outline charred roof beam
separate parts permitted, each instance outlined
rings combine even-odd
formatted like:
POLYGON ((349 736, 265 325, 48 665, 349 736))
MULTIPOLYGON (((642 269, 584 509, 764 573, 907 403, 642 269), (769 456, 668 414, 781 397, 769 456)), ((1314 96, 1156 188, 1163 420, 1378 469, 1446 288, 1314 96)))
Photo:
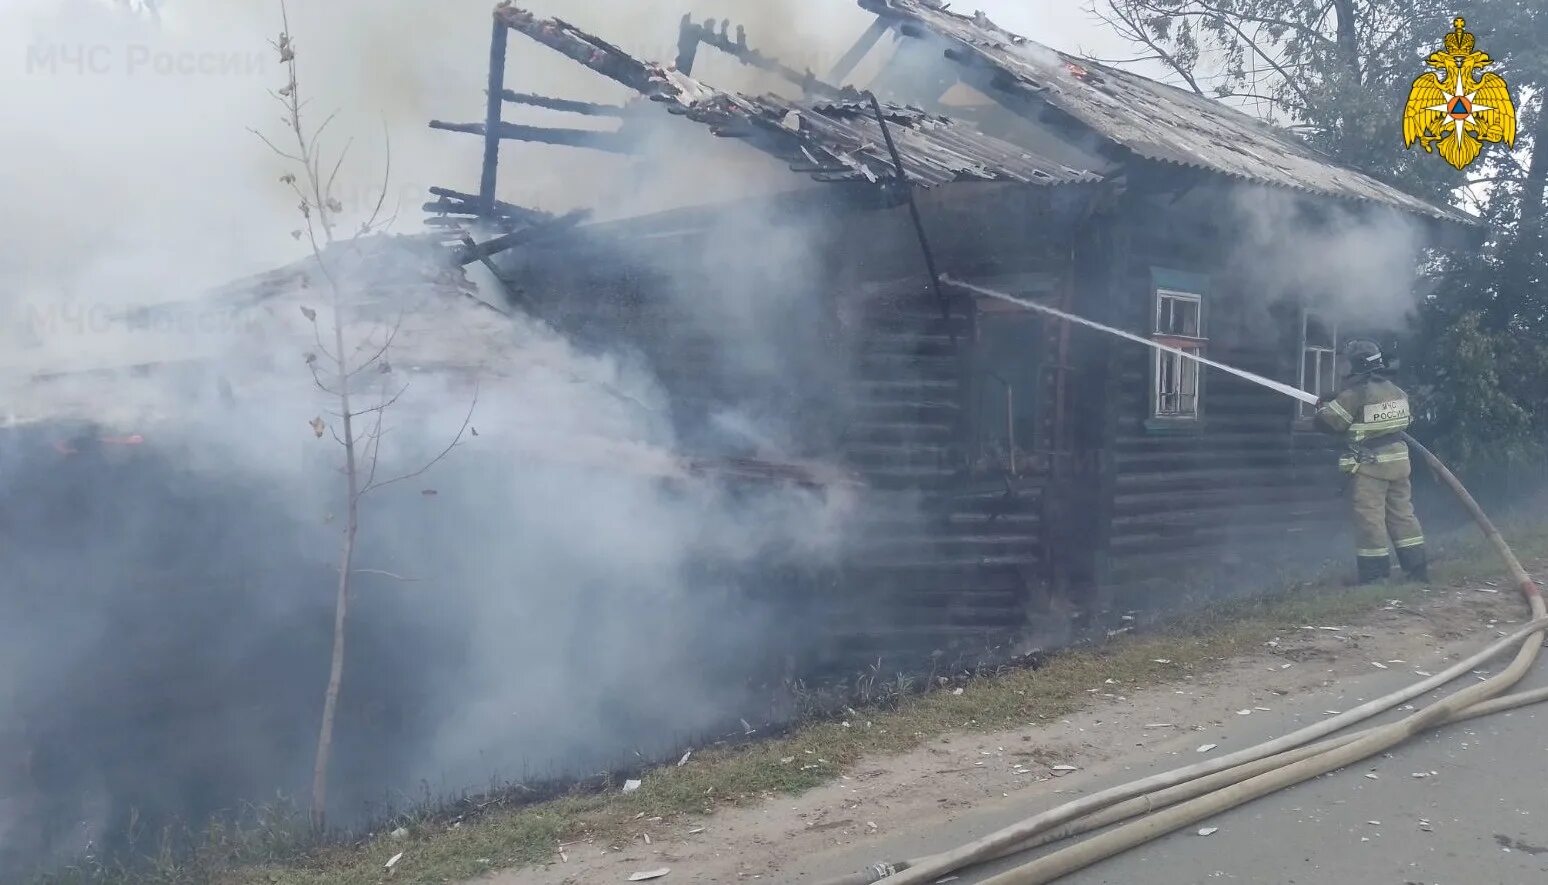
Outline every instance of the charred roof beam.
POLYGON ((676 84, 657 66, 645 64, 623 50, 560 19, 540 20, 530 11, 513 6, 506 0, 495 11, 496 21, 564 55, 602 75, 653 99, 685 104, 684 90, 676 84))
MULTIPOLYGON (((524 10, 505 3, 496 10, 497 21, 619 83, 664 104, 669 112, 708 126, 717 136, 746 139, 788 164, 826 180, 866 181, 876 186, 894 178, 897 172, 885 144, 885 136, 863 94, 849 89, 838 99, 806 99, 795 102, 775 96, 751 97, 718 91, 682 72, 637 59, 610 43, 557 19, 543 20, 524 10)), ((1001 142, 945 118, 914 108, 887 105, 881 111, 897 140, 897 147, 910 167, 905 174, 918 186, 927 187, 959 180, 994 180, 1044 184, 1095 181, 1101 177, 1049 162, 1015 145, 1001 142)))
POLYGON ((527 93, 520 93, 507 89, 501 92, 502 99, 509 103, 519 104, 587 116, 598 116, 622 118, 627 114, 627 109, 621 106, 608 105, 564 99, 527 93))
MULTIPOLYGON (((447 207, 448 211, 472 214, 478 207, 480 197, 441 187, 432 187, 428 190, 432 195, 442 198, 439 204, 447 207)), ((547 222, 553 219, 553 214, 544 211, 496 200, 493 207, 496 211, 513 219, 531 223, 547 222)))
POLYGON ((771 72, 802 88, 804 94, 837 97, 846 95, 857 98, 857 93, 834 86, 821 80, 810 69, 800 72, 748 46, 745 28, 738 24, 734 41, 730 36, 730 20, 722 20, 718 31, 712 18, 701 24, 694 23, 690 15, 685 15, 680 23, 679 54, 676 67, 680 72, 691 75, 698 44, 709 45, 735 58, 744 65, 771 72))
POLYGON ((484 242, 472 245, 465 244, 454 253, 454 261, 460 266, 483 260, 506 250, 567 231, 581 224, 591 215, 588 210, 579 210, 556 218, 546 223, 503 235, 484 242))
POLYGON ((479 196, 460 192, 446 188, 432 187, 429 192, 438 200, 423 204, 422 210, 432 216, 425 221, 431 227, 460 227, 479 221, 491 222, 508 230, 549 223, 555 218, 549 213, 497 200, 487 207, 479 196))
POLYGON ((892 26, 885 18, 877 17, 857 41, 835 64, 828 74, 828 80, 842 85, 892 26))
MULTIPOLYGON (((500 122, 495 131, 499 138, 505 140, 515 140, 556 145, 580 147, 608 152, 624 154, 634 153, 634 139, 624 133, 596 130, 538 127, 506 122, 500 122)), ((485 123, 450 123, 432 119, 429 125, 434 129, 485 136, 488 131, 485 123)))

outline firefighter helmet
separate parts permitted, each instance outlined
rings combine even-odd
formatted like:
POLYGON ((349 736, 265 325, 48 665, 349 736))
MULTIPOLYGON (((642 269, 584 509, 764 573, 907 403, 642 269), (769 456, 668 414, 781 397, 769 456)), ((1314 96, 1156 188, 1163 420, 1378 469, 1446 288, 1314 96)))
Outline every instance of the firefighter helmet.
POLYGON ((1380 347, 1376 342, 1366 339, 1355 339, 1346 343, 1344 353, 1349 365, 1350 374, 1356 376, 1368 374, 1385 368, 1385 361, 1380 347))

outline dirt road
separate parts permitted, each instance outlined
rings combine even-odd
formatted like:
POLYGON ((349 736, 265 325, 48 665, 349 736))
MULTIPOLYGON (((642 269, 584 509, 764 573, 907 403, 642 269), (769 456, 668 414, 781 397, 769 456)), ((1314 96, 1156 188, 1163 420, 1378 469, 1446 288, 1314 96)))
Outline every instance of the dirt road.
MULTIPOLYGON (((496 875, 498 885, 573 885, 626 881, 631 873, 669 867, 661 883, 814 882, 879 860, 905 858, 951 847, 1079 794, 1258 742, 1421 678, 1525 620, 1525 606, 1510 594, 1468 589, 1437 591, 1416 607, 1390 605, 1360 626, 1317 624, 1286 632, 1257 654, 1210 674, 1157 687, 1093 684, 1093 707, 1066 719, 998 733, 952 734, 904 755, 867 761, 832 785, 751 808, 723 811, 701 821, 641 822, 637 839, 629 845, 573 844, 546 866, 496 875)), ((1528 883, 1548 880, 1548 811, 1540 781, 1517 778, 1519 766, 1541 773, 1548 758, 1547 709, 1528 709, 1448 728, 1365 763, 1244 806, 1207 824, 1219 830, 1207 837, 1185 830, 1070 878, 1072 885, 1140 882, 1156 885, 1230 882, 1528 883)), ((977 870, 956 880, 964 885, 983 878, 977 870)), ((1539 667, 1533 684, 1548 681, 1548 667, 1539 667)))

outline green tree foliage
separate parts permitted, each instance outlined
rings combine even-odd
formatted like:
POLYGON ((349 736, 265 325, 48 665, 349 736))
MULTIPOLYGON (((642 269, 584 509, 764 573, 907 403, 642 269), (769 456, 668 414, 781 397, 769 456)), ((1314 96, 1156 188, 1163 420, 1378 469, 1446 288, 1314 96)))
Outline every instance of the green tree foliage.
POLYGON ((1170 67, 1183 87, 1233 103, 1287 128, 1339 161, 1422 196, 1464 206, 1484 218, 1488 232, 1482 245, 1435 256, 1435 276, 1403 348, 1410 356, 1404 371, 1421 399, 1422 430, 1461 468, 1476 473, 1541 465, 1548 456, 1548 263, 1544 245, 1548 159, 1548 116, 1543 106, 1548 81, 1548 5, 1538 0, 1465 0, 1454 7, 1395 0, 1096 0, 1095 12, 1154 59, 1170 67), (1518 135, 1514 151, 1495 144, 1464 173, 1417 149, 1403 150, 1397 116, 1411 84, 1459 14, 1506 78, 1518 105, 1518 135))

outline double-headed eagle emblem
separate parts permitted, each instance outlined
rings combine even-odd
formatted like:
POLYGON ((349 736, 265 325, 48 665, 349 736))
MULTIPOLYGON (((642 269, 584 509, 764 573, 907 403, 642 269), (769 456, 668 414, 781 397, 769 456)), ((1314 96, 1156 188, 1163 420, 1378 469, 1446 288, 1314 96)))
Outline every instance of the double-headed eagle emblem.
POLYGON ((1481 70, 1495 63, 1487 53, 1475 49, 1475 37, 1464 30, 1465 20, 1459 17, 1454 20, 1454 30, 1444 37, 1444 49, 1430 55, 1425 62, 1437 70, 1423 74, 1413 82, 1403 115, 1404 147, 1411 148, 1416 141, 1428 152, 1437 152, 1454 167, 1462 170, 1477 158, 1485 142, 1504 143, 1508 148, 1513 146, 1516 129, 1516 115, 1506 82, 1496 73, 1481 70))

